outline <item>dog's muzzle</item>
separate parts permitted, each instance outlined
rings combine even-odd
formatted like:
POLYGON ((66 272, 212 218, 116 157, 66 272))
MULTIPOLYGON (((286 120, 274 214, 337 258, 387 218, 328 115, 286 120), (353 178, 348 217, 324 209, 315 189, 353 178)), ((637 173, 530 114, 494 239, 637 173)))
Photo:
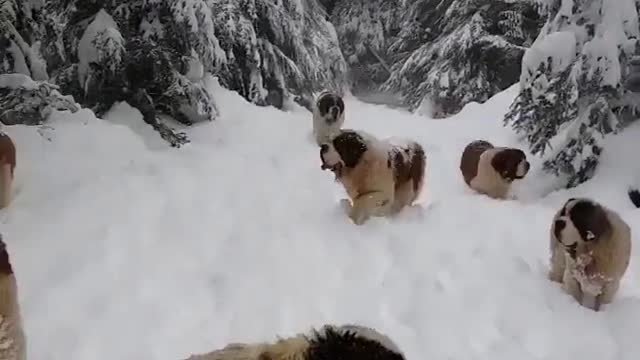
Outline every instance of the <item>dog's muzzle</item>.
POLYGON ((330 109, 330 113, 333 118, 336 119, 337 119, 340 111, 338 107, 336 106, 332 106, 330 109))

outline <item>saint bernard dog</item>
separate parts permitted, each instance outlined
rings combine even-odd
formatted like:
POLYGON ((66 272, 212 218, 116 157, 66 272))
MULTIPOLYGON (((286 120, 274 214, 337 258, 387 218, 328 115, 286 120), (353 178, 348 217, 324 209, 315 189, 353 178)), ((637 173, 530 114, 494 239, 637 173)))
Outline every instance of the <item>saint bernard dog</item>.
POLYGON ((631 229, 617 213, 588 198, 570 198, 554 216, 550 231, 550 262, 549 279, 562 284, 562 288, 584 307, 598 312, 602 304, 609 304, 618 290, 620 282, 630 262, 631 246, 631 229))
POLYGON ((313 107, 313 135, 318 145, 329 140, 334 135, 338 133, 344 124, 345 112, 345 106, 342 97, 336 93, 325 90, 317 97, 313 107))
POLYGON ((396 214, 406 206, 412 205, 419 195, 423 187, 426 163, 426 156, 423 148, 419 143, 409 140, 401 143, 392 139, 380 140, 362 131, 344 129, 329 141, 320 145, 321 170, 331 170, 335 175, 335 179, 343 185, 351 201, 344 199, 341 203, 346 207, 349 216, 355 224, 361 225, 372 216, 386 216, 396 214))
POLYGON ((281 338, 274 342, 266 343, 232 343, 223 348, 205 354, 193 355, 185 360, 337 360, 405 360, 405 356, 390 338, 374 329, 357 325, 344 325, 340 326, 326 325, 318 331, 314 330, 309 334, 300 334, 286 338, 281 338))
POLYGON ((465 148, 462 154, 459 167, 465 182, 469 187, 478 192, 489 196, 496 199, 502 199, 506 198, 510 190, 512 182, 517 179, 523 179, 530 169, 530 165, 526 158, 525 153, 521 150, 516 148, 500 147, 494 147, 490 142, 483 140, 477 140, 468 144, 465 148))
POLYGON ((0 205, 0 209, 8 207, 11 202, 12 197, 11 194, 14 177, 14 172, 16 164, 16 150, 13 142, 9 135, 0 130, 0 205))
POLYGON ((6 245, 0 235, 0 345, 0 359, 5 360, 26 360, 26 337, 23 328, 20 306, 18 300, 18 294, 16 278, 12 267, 6 245))

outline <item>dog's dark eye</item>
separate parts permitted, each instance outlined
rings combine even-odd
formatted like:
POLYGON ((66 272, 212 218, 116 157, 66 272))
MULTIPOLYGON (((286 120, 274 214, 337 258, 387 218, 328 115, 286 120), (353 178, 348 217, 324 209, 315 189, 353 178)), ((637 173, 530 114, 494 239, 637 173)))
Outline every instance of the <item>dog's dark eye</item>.
POLYGON ((554 224, 554 234, 557 240, 560 241, 560 234, 562 230, 566 227, 566 222, 563 220, 556 220, 554 224))
POLYGON ((322 144, 320 149, 321 153, 325 153, 326 152, 329 150, 329 146, 326 144, 322 144))

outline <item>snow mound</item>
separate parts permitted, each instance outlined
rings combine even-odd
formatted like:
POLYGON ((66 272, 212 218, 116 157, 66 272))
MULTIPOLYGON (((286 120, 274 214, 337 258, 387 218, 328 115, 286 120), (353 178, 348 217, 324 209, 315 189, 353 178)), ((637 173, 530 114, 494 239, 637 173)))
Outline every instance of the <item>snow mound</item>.
MULTIPOLYGON (((346 98, 348 128, 363 129, 380 138, 397 137, 413 139, 423 144, 428 157, 425 189, 416 208, 406 210, 395 219, 374 219, 360 227, 352 225, 337 203, 345 195, 329 173, 321 171, 318 150, 306 137, 311 128, 311 114, 253 107, 237 95, 217 87, 212 90, 221 105, 221 120, 188 129, 192 142, 179 150, 149 146, 142 131, 115 122, 120 115, 143 121, 127 106, 116 107, 106 121, 95 119, 89 110, 53 114, 48 128, 10 126, 5 129, 17 143, 18 155, 14 204, 0 213, 1 231, 11 253, 18 281, 30 358, 54 360, 144 359, 175 360, 237 341, 273 340, 328 323, 356 323, 377 328, 392 338, 410 359, 632 360, 639 354, 640 310, 639 247, 634 247, 633 259, 615 302, 597 313, 582 308, 546 278, 550 219, 568 196, 587 194, 617 211, 634 229, 640 225, 639 213, 625 197, 624 180, 614 174, 633 153, 621 144, 637 141, 637 136, 619 137, 620 147, 611 149, 594 180, 576 189, 521 201, 497 201, 471 192, 464 184, 458 168, 460 154, 467 143, 480 137, 496 144, 518 145, 511 133, 501 126, 501 118, 518 90, 516 85, 481 105, 473 103, 445 122, 346 98)), ((532 178, 520 184, 524 194, 538 181, 539 161, 533 160, 532 178)))

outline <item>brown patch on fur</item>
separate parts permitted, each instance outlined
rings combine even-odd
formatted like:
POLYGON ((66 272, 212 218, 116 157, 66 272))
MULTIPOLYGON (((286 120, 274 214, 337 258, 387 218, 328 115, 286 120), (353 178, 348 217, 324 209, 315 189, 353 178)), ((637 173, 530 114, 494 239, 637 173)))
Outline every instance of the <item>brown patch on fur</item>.
POLYGON ((517 169, 519 164, 526 156, 522 150, 513 148, 505 148, 495 154, 491 162, 492 167, 496 170, 501 177, 510 182, 517 178, 517 169))
POLYGON ((6 275, 11 274, 13 274, 13 271, 6 245, 2 239, 2 237, 0 234, 0 274, 6 275))
POLYGON ((470 185, 472 179, 476 177, 478 173, 478 167, 480 159, 481 154, 485 152, 485 151, 494 147, 490 142, 483 140, 477 140, 468 144, 465 148, 461 157, 460 166, 459 166, 463 176, 464 180, 467 185, 470 185))
POLYGON ((414 192, 419 193, 423 184, 426 167, 426 155, 423 148, 419 144, 415 144, 417 145, 414 151, 413 156, 411 159, 410 177, 413 181, 413 186, 414 192))
POLYGON ((335 149, 339 154, 346 167, 352 168, 356 167, 365 153, 368 149, 365 140, 356 131, 344 130, 332 140, 335 149))
POLYGON ((11 175, 13 176, 14 171, 16 164, 16 151, 15 146, 11 138, 6 133, 0 132, 0 163, 5 164, 9 164, 11 167, 11 175))
POLYGON ((585 241, 595 241, 601 238, 609 236, 613 230, 610 222, 605 211, 601 205, 586 201, 581 201, 574 205, 569 212, 569 217, 580 234, 581 238, 585 241))

